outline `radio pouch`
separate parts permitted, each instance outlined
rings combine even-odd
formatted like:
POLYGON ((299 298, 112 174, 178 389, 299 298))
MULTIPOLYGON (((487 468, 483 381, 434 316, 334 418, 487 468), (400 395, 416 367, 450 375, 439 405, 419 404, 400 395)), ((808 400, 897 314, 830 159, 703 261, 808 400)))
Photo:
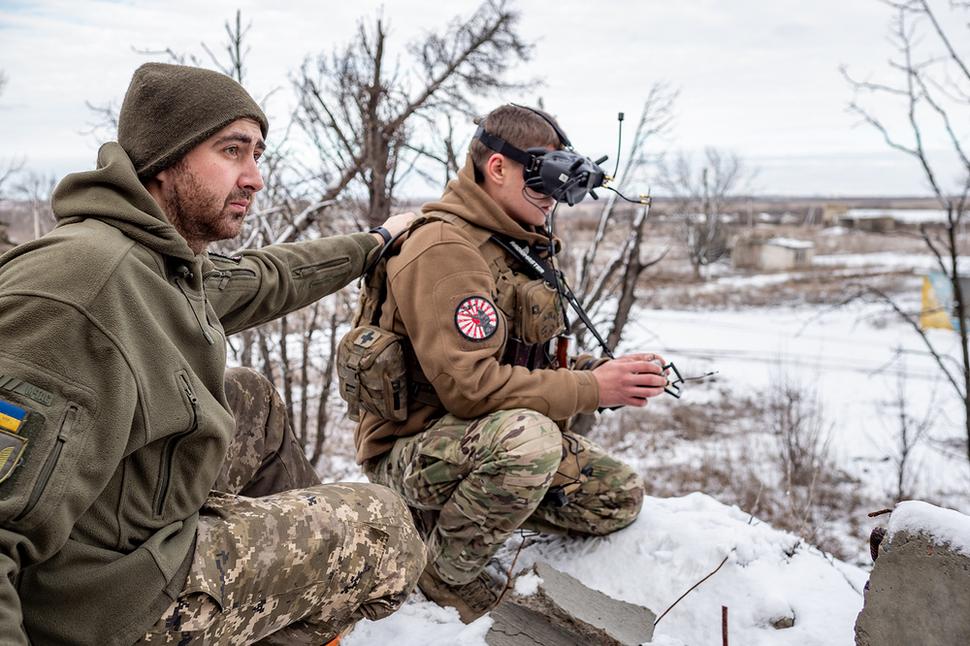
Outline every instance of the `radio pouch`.
POLYGON ((558 292, 543 279, 536 279, 516 285, 516 305, 515 309, 516 327, 522 341, 528 344, 537 344, 544 343, 554 338, 566 329, 558 292))

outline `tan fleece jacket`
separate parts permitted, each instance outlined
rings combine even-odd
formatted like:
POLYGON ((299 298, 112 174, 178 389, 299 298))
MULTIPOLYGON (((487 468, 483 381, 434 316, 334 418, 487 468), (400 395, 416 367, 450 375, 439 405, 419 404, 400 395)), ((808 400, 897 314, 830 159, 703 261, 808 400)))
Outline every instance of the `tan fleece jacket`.
POLYGON ((380 327, 408 337, 421 368, 443 404, 444 409, 412 403, 409 418, 400 424, 365 413, 355 432, 357 459, 360 463, 389 451, 397 438, 425 430, 429 422, 448 412, 466 420, 508 408, 529 408, 555 419, 564 419, 578 413, 595 411, 599 400, 598 384, 590 372, 564 369, 532 370, 500 363, 509 333, 510 312, 503 312, 496 303, 496 286, 489 262, 511 262, 497 244, 484 241, 495 231, 529 243, 545 241, 545 237, 516 223, 475 183, 471 163, 467 162, 457 178, 450 182, 441 201, 424 205, 423 213, 447 212, 462 218, 460 223, 436 221, 418 228, 405 242, 399 255, 388 261, 388 295, 381 312, 380 327), (470 297, 480 297, 493 304, 498 315, 496 331, 478 341, 462 334, 456 321, 459 306, 470 297))

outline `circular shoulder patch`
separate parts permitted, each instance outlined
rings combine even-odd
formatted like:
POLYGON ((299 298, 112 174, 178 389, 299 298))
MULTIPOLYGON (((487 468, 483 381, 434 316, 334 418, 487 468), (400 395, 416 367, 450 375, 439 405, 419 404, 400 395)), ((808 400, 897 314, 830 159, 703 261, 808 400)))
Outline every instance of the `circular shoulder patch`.
POLYGON ((498 317, 495 306, 488 300, 479 296, 472 296, 461 301, 457 307, 455 314, 455 323, 461 335, 470 340, 481 341, 489 338, 496 332, 498 325, 498 317))

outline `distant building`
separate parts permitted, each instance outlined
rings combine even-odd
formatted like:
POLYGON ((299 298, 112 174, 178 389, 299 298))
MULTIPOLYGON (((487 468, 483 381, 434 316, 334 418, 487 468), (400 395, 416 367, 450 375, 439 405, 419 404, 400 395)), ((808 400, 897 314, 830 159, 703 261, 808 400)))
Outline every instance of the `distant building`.
POLYGON ((777 271, 806 269, 812 266, 814 254, 814 242, 781 237, 767 238, 748 237, 737 240, 732 251, 732 260, 735 268, 742 269, 751 269, 765 271, 777 271))
POLYGON ((829 227, 838 225, 841 218, 847 214, 848 209, 844 204, 834 203, 827 203, 822 207, 821 222, 822 226, 829 227))
POLYGON ((844 215, 838 218, 838 226, 849 229, 873 233, 885 233, 893 231, 896 226, 896 219, 889 215, 864 215, 854 214, 851 210, 844 215))
POLYGON ((844 228, 875 233, 882 233, 891 232, 901 225, 943 225, 946 221, 946 214, 943 210, 931 209, 896 209, 892 208, 874 209, 860 209, 849 209, 843 214, 838 217, 838 224, 844 228))

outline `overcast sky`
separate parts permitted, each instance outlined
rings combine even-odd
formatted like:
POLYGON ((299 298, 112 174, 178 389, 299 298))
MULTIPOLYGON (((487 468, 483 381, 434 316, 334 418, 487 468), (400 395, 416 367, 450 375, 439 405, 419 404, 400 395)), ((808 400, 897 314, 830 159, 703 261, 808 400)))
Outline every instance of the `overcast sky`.
MULTIPOLYGON (((696 150, 711 146, 734 151, 759 171, 753 187, 760 193, 799 195, 893 195, 926 193, 919 171, 910 160, 887 149, 881 138, 844 109, 853 94, 838 72, 841 63, 864 76, 884 73, 891 49, 886 36, 890 11, 876 0, 733 0, 634 1, 520 0, 522 36, 536 44, 533 61, 514 70, 512 79, 539 78, 544 85, 502 99, 534 103, 539 96, 557 116, 578 150, 593 157, 615 151, 616 111, 625 111, 631 124, 653 82, 666 81, 681 90, 672 137, 658 148, 696 150)), ((92 167, 98 141, 83 131, 95 118, 84 102, 119 104, 134 68, 152 58, 133 51, 135 47, 202 54, 201 41, 217 47, 224 41, 223 23, 241 7, 244 21, 251 21, 248 88, 258 98, 279 87, 266 103, 272 126, 283 123, 295 100, 289 92, 289 76, 307 55, 327 51, 352 39, 358 18, 375 16, 382 3, 370 0, 335 2, 330 0, 220 1, 0 0, 0 67, 10 79, 0 101, 1 161, 21 156, 32 169, 58 175, 92 167)), ((471 14, 478 1, 388 0, 382 4, 391 29, 391 46, 400 48, 422 33, 442 27, 454 16, 471 14)))

